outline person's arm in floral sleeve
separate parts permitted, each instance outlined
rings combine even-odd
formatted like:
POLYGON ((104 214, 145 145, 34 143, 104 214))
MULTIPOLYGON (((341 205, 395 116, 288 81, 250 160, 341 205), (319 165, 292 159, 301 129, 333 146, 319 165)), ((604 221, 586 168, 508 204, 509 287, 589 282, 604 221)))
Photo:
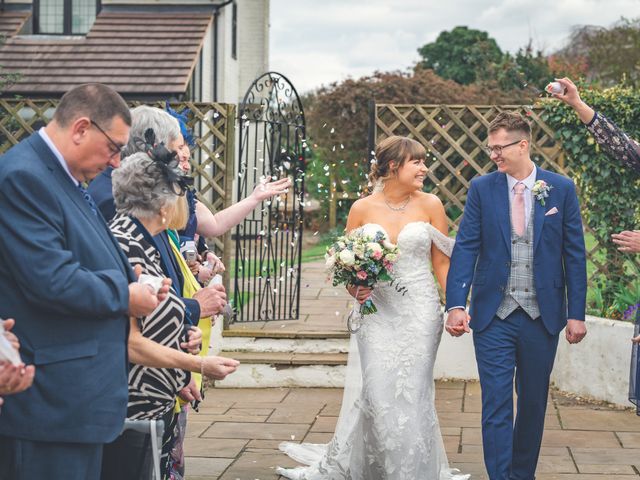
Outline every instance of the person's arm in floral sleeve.
POLYGON ((569 78, 557 79, 565 88, 565 94, 554 94, 555 97, 561 100, 575 110, 581 120, 607 155, 621 162, 628 167, 632 168, 636 173, 640 174, 640 144, 632 139, 610 120, 600 113, 595 111, 581 100, 577 88, 569 78))

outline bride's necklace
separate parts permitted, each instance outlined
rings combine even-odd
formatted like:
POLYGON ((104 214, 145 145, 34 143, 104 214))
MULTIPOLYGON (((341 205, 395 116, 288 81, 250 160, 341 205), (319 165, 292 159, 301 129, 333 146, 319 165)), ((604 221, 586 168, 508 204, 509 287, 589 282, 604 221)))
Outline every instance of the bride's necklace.
POLYGON ((410 193, 409 195, 405 201, 399 206, 394 206, 389 203, 384 195, 383 196, 384 201, 387 207, 393 211, 405 211, 406 208, 412 196, 410 193))

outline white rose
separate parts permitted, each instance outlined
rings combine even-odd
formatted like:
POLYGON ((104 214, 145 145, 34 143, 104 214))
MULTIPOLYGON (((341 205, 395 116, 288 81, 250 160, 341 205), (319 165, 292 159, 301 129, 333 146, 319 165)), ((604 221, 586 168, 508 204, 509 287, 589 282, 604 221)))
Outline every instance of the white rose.
POLYGON ((326 263, 325 261, 325 266, 327 269, 331 269, 334 267, 336 260, 335 256, 326 254, 325 257, 326 263))
POLYGON ((355 261, 355 257, 353 253, 349 250, 342 250, 339 255, 339 258, 344 265, 350 266, 354 265, 355 261))
POLYGON ((346 245, 344 242, 340 241, 337 242, 337 243, 339 249, 343 249, 347 246, 346 245))
POLYGON ((379 243, 376 243, 372 242, 367 244, 367 248, 373 253, 378 252, 382 252, 382 248, 379 243))

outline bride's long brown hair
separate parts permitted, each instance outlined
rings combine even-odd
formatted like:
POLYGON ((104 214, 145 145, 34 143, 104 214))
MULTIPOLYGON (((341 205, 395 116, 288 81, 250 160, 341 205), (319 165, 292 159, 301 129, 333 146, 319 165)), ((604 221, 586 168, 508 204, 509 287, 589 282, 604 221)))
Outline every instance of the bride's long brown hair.
POLYGON ((378 180, 384 181, 396 174, 397 170, 408 160, 419 159, 426 160, 426 150, 424 146, 415 140, 402 136, 392 136, 385 139, 378 144, 375 151, 376 162, 372 163, 369 175, 369 180, 374 187, 378 180), (393 168, 390 162, 394 162, 393 168))

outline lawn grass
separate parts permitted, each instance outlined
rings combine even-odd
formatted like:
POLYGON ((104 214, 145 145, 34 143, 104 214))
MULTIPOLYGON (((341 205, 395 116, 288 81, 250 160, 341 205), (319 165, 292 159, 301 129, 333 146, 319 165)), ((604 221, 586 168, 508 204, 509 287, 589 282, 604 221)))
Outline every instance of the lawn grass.
MULTIPOLYGON (((324 259, 324 257, 327 247, 332 244, 332 239, 328 236, 323 236, 317 243, 303 248, 301 256, 301 262, 306 263, 324 259)), ((256 271, 260 266, 260 258, 253 258, 250 263, 249 261, 245 261, 245 269, 246 269, 259 275, 256 271)), ((235 278, 236 259, 232 258, 229 265, 227 267, 227 271, 232 279, 235 278)), ((279 258, 275 262, 278 266, 284 259, 279 258)), ((263 271, 266 272, 266 265, 262 264, 263 271)))

